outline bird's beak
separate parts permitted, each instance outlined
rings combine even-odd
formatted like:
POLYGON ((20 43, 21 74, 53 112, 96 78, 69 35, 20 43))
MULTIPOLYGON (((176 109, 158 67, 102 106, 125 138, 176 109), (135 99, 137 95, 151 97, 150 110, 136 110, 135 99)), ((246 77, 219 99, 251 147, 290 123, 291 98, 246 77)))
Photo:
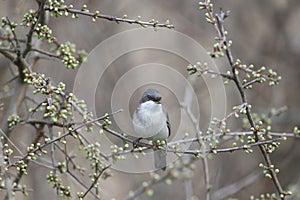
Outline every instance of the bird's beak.
POLYGON ((161 104, 161 101, 155 101, 156 104, 161 104))
POLYGON ((155 98, 153 99, 154 103, 159 104, 161 104, 161 97, 157 97, 159 98, 155 98))

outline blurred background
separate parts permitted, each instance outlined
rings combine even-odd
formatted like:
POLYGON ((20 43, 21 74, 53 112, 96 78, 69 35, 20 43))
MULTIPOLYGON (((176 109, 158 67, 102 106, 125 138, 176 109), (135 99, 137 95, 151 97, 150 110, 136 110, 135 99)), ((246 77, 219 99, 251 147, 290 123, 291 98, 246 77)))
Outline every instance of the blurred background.
MULTIPOLYGON (((299 29, 300 11, 300 1, 296 0, 243 0, 237 1, 233 0, 219 1, 215 1, 215 9, 221 7, 226 10, 230 10, 230 16, 225 22, 225 26, 229 33, 227 37, 233 41, 232 52, 235 59, 241 59, 244 63, 268 67, 277 71, 284 79, 278 85, 270 88, 267 84, 254 85, 254 89, 246 91, 254 112, 267 113, 273 108, 287 106, 288 110, 274 119, 272 128, 276 132, 292 132, 294 126, 299 125, 300 99, 299 91, 300 87, 300 72, 298 64, 300 63, 300 33, 299 29)), ((140 15, 143 21, 147 21, 153 18, 163 23, 168 19, 174 24, 175 30, 184 34, 195 40, 210 52, 214 43, 215 31, 212 26, 205 22, 204 13, 198 10, 198 1, 169 0, 165 1, 155 0, 150 1, 142 0, 137 1, 129 0, 109 0, 95 1, 88 0, 84 1, 65 1, 73 4, 75 8, 81 8, 85 3, 91 11, 99 10, 104 14, 122 17, 125 13, 131 19, 136 19, 140 15)), ((187 77, 186 67, 189 63, 184 59, 169 52, 147 49, 143 49, 120 56, 106 69, 103 78, 98 84, 95 99, 96 112, 100 116, 106 112, 110 112, 112 91, 120 78, 133 67, 147 63, 160 63, 172 67, 190 81, 200 100, 199 107, 201 115, 200 128, 204 132, 209 125, 211 104, 207 87, 201 77, 197 80, 187 77)), ((258 165, 264 160, 256 148, 254 153, 249 155, 242 152, 227 153, 214 156, 209 162, 212 188, 212 199, 223 199, 223 195, 229 191, 233 192, 226 198, 241 199, 249 199, 249 196, 276 191, 272 183, 263 177, 258 165), (225 188, 233 183, 233 189, 225 188)), ((92 51, 98 44, 116 34, 139 26, 122 23, 118 24, 105 20, 100 19, 95 22, 85 16, 73 21, 70 17, 63 17, 59 18, 51 17, 48 24, 53 30, 53 35, 63 42, 69 41, 76 44, 77 49, 84 49, 88 52, 92 51)), ((279 178, 284 186, 296 193, 300 190, 299 157, 299 140, 290 138, 271 156, 274 163, 280 170, 279 178)), ((128 173, 118 170, 112 170, 113 177, 99 183, 103 194, 103 199, 123 199, 130 191, 140 186, 142 182, 149 179, 149 175, 141 173, 128 173)), ((173 125, 171 130, 177 132, 179 120, 181 116, 179 99, 183 99, 185 89, 181 88, 176 95, 160 85, 142 85, 132 95, 129 105, 124 109, 132 113, 142 92, 148 87, 158 87, 162 91, 173 125)), ((40 199, 44 198, 53 199, 57 198, 52 189, 45 181, 46 170, 31 165, 32 174, 23 180, 28 186, 35 189, 27 198, 20 196, 16 199, 40 199)), ((51 60, 44 60, 38 63, 36 70, 46 74, 55 82, 64 81, 67 85, 67 90, 72 92, 77 70, 67 70, 59 61, 51 60)), ((0 0, 0 16, 7 16, 13 21, 20 22, 22 15, 31 8, 36 8, 35 2, 26 0, 0 0)), ((160 184, 154 187, 154 197, 148 197, 144 195, 139 199, 185 199, 184 181, 175 181, 172 185, 160 184)), ((203 200, 205 196, 204 180, 201 161, 196 161, 196 169, 192 175, 192 186, 194 195, 203 200)), ((239 98, 235 86, 230 84, 226 87, 226 112, 230 113, 233 106, 239 104, 239 98)), ((7 60, 0 56, 0 84, 4 83, 11 78, 7 60)), ((228 66, 226 60, 220 59, 216 63, 220 71, 228 71, 228 66)), ((19 30, 18 34, 25 36, 25 30, 19 30)), ((18 140, 26 139, 26 135, 18 136, 18 140)), ((141 74, 141 79, 148 74, 141 74)), ((295 194, 292 199, 299 199, 295 194)), ((189 131, 188 125, 184 131, 189 131)), ((238 124, 232 124, 233 128, 238 124)))

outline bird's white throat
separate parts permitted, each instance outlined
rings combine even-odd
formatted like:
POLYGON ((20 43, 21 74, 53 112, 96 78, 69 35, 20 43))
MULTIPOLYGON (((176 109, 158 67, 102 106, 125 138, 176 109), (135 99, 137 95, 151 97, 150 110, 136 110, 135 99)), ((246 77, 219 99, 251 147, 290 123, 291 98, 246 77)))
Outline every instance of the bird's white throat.
POLYGON ((142 103, 138 109, 141 110, 146 110, 148 112, 163 112, 161 104, 156 103, 152 101, 149 101, 142 103))
POLYGON ((133 116, 133 124, 135 132, 141 137, 145 137, 146 138, 151 137, 157 134, 165 127, 166 127, 166 116, 162 108, 162 105, 156 103, 152 101, 148 101, 139 105, 133 116))

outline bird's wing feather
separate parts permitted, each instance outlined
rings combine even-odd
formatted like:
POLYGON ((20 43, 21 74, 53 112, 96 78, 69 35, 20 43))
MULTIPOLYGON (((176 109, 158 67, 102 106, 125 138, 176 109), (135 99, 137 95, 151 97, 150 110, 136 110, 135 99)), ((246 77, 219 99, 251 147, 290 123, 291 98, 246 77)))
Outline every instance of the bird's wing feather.
POLYGON ((166 114, 167 121, 166 121, 168 130, 169 134, 168 132, 168 138, 171 134, 171 128, 168 114, 169 113, 165 112, 166 114))

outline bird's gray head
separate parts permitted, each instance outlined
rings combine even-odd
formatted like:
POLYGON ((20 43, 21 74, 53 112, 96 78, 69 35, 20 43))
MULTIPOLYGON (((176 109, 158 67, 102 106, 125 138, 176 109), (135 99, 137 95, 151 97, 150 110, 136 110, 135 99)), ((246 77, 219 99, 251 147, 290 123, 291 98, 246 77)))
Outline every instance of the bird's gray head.
POLYGON ((160 102, 162 98, 162 97, 158 90, 154 89, 147 89, 144 93, 140 101, 140 105, 141 104, 148 101, 152 101, 158 104, 162 103, 160 102))

